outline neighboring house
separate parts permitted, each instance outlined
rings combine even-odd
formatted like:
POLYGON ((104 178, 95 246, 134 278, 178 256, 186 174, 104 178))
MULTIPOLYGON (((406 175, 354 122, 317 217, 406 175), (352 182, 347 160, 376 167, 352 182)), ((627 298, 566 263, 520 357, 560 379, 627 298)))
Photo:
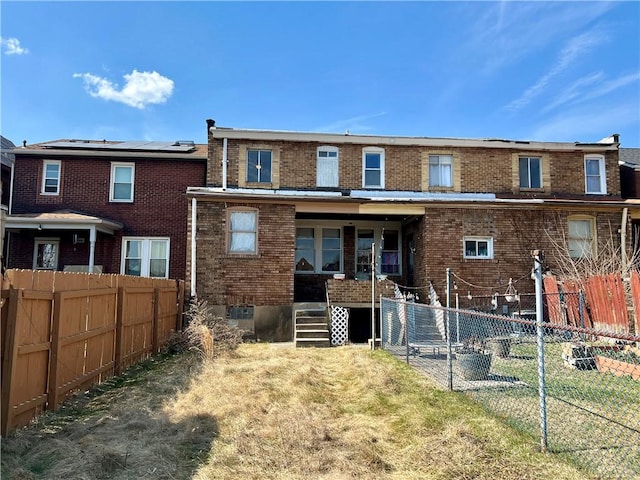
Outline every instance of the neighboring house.
MULTIPOLYGON (((636 205, 640 203, 640 148, 620 148, 619 155, 621 190, 622 197, 627 199, 636 200, 636 205)), ((633 248, 636 253, 636 258, 640 263, 640 214, 636 213, 632 213, 631 217, 632 231, 632 242, 633 248)))
MULTIPOLYGON (((380 278, 374 295, 389 294, 391 282, 417 287, 420 298, 427 299, 430 281, 444 301, 447 268, 474 285, 504 287, 509 278, 525 278, 516 287, 523 292, 534 290, 529 274, 533 265, 530 253, 535 248, 545 250, 549 264, 554 262, 553 248, 565 249, 574 258, 597 256, 598 245, 613 236, 612 242, 630 241, 620 234, 624 209, 630 205, 621 198, 617 135, 608 143, 567 143, 384 136, 245 130, 218 127, 209 119, 207 186, 189 188, 190 207, 187 275, 192 294, 209 301, 216 312, 252 332, 258 340, 285 341, 293 338, 292 320, 300 302, 326 302, 351 308, 350 340, 365 341, 370 335, 372 254, 375 250, 375 274, 380 278)), ((469 287, 459 285, 465 296, 469 287)))
POLYGON ((123 142, 80 140, 59 140, 15 148, 15 166, 10 213, 6 221, 7 267, 75 271, 86 271, 181 279, 185 277, 187 201, 185 195, 186 187, 204 183, 206 168, 206 146, 187 141, 175 142, 123 142))
POLYGON ((0 195, 1 199, 0 206, 0 269, 4 269, 5 265, 4 258, 4 241, 5 223, 10 201, 11 187, 11 182, 14 160, 14 155, 11 153, 15 146, 11 141, 0 135, 0 155, 1 159, 0 164, 0 195))

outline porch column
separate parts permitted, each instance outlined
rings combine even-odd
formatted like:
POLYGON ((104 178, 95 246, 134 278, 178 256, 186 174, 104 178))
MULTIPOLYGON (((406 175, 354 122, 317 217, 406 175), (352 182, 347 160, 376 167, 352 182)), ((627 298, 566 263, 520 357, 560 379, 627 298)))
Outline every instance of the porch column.
POLYGON ((89 242, 90 248, 89 259, 88 272, 93 273, 94 264, 96 235, 96 229, 93 225, 89 230, 90 235, 89 242))

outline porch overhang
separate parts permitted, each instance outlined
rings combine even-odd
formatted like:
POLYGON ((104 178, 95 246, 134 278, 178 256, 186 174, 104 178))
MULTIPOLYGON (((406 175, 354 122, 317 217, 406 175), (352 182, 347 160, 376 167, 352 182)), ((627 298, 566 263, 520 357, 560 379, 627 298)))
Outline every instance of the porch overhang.
POLYGON ((123 228, 123 224, 118 222, 95 216, 72 212, 64 211, 62 212, 53 212, 30 214, 15 214, 6 216, 5 228, 13 230, 93 230, 112 235, 123 228))
POLYGON ((187 197, 200 201, 230 201, 287 204, 294 205, 297 213, 366 214, 411 215, 423 215, 428 209, 433 207, 456 208, 462 207, 467 208, 572 208, 605 211, 628 209, 633 218, 640 208, 640 200, 624 200, 618 197, 600 196, 596 198, 521 197, 501 194, 485 193, 437 192, 373 190, 308 190, 264 189, 205 187, 188 187, 187 197))

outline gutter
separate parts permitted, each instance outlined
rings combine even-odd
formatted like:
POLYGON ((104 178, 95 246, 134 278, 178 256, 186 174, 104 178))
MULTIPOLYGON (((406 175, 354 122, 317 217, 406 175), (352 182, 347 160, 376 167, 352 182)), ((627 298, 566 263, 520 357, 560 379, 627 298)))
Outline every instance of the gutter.
POLYGON ((153 152, 147 151, 143 153, 127 151, 122 151, 80 150, 48 149, 41 149, 17 148, 11 151, 13 154, 27 156, 31 155, 36 156, 45 156, 51 158, 62 156, 63 157, 102 157, 125 158, 163 159, 198 160, 207 160, 207 155, 195 154, 193 153, 189 154, 153 152))
POLYGON ((385 146, 393 146, 398 145, 407 146, 444 147, 476 147, 520 150, 524 149, 535 150, 566 151, 597 152, 618 151, 618 143, 602 144, 572 142, 542 142, 499 139, 479 139, 443 138, 388 136, 359 135, 328 133, 259 130, 224 128, 213 126, 208 129, 213 138, 243 139, 252 140, 314 142, 344 144, 355 144, 385 146))

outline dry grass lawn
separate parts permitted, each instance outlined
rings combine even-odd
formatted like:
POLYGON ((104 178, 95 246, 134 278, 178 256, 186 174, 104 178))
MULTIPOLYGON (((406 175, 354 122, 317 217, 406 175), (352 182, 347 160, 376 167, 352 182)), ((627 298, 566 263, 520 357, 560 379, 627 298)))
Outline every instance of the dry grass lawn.
POLYGON ((204 365, 189 354, 149 362, 93 391, 68 402, 59 413, 42 416, 37 423, 2 441, 2 478, 13 479, 361 479, 580 479, 589 477, 553 456, 538 453, 533 439, 519 435, 461 395, 436 389, 416 372, 381 351, 372 352, 359 346, 328 349, 297 349, 265 344, 241 345, 237 351, 204 365))

